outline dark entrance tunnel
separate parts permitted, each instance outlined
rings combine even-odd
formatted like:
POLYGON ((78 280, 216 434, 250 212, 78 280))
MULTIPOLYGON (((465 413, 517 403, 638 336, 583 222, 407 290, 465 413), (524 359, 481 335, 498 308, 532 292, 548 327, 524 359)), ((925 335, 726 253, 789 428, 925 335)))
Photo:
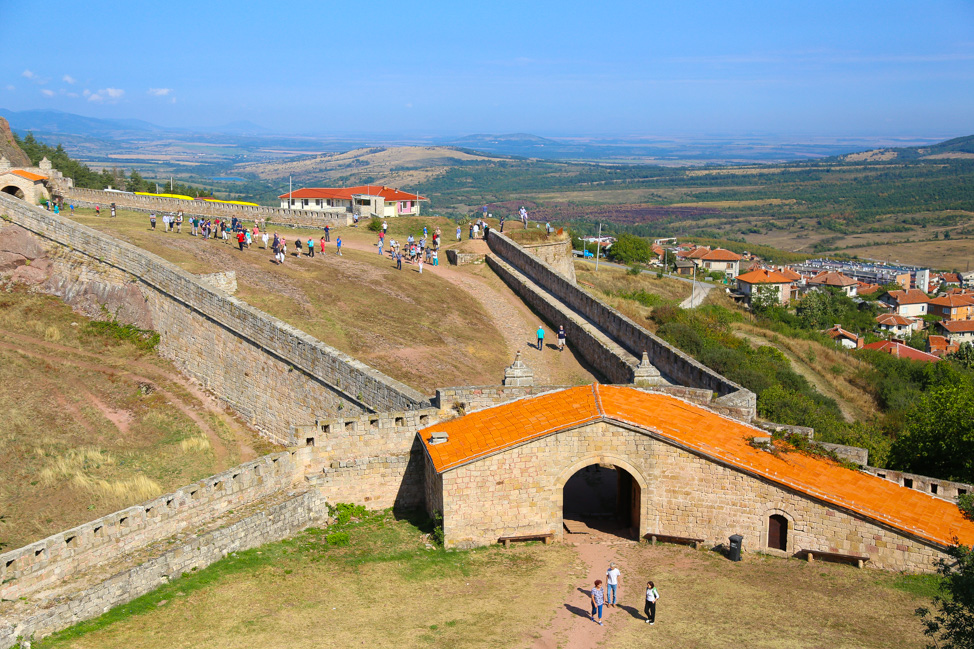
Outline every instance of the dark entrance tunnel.
POLYGON ((571 521, 581 522, 589 528, 603 533, 633 538, 638 534, 640 503, 640 486, 626 470, 614 466, 594 464, 578 470, 565 484, 563 491, 563 518, 569 521, 568 526, 572 526, 571 521))

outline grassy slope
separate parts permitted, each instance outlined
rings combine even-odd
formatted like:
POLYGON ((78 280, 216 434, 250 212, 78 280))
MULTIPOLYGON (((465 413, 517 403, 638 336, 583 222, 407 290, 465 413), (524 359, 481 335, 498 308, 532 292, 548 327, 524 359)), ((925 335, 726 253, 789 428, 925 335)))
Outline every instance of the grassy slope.
MULTIPOLYGON (((586 586, 586 571, 571 545, 523 545, 506 550, 495 547, 455 553, 428 548, 421 528, 381 513, 347 527, 351 545, 337 546, 328 542, 329 531, 310 530, 294 539, 233 555, 209 568, 188 575, 106 615, 36 644, 39 648, 106 649, 139 646, 144 649, 192 647, 425 647, 528 647, 561 608, 578 613, 576 588, 586 586)), ((923 647, 924 640, 912 610, 929 602, 933 580, 825 564, 747 554, 744 563, 730 563, 718 554, 679 547, 626 544, 618 549, 628 571, 623 574, 620 609, 607 611, 606 646, 755 647, 923 647), (641 618, 643 585, 651 577, 662 593, 656 626, 650 631, 641 618)), ((592 624, 583 618, 574 624, 592 624)))
POLYGON ((23 288, 11 287, 0 293, 0 463, 0 549, 11 549, 165 492, 236 464, 241 458, 238 438, 244 427, 224 415, 210 412, 186 388, 170 379, 177 371, 158 357, 112 337, 86 333, 85 320, 56 298, 28 293, 23 288), (204 431, 179 405, 198 415, 206 424, 204 431), (139 390, 146 378, 154 389, 149 395, 139 390))
MULTIPOLYGON (((399 273, 387 257, 346 249, 342 258, 335 257, 335 234, 325 256, 312 259, 289 256, 283 267, 272 263, 272 254, 256 246, 242 253, 221 241, 206 241, 188 236, 188 225, 181 235, 169 234, 149 230, 147 216, 122 210, 116 220, 93 216, 92 210, 78 210, 74 216, 78 221, 113 234, 173 261, 191 272, 204 273, 231 269, 237 271, 238 297, 399 380, 425 392, 444 385, 476 385, 496 382, 510 360, 504 345, 484 344, 500 337, 489 316, 475 297, 428 271, 421 275, 409 267, 399 273)), ((404 240, 406 231, 421 234, 422 224, 447 223, 430 219, 394 219, 389 235, 404 240)), ((295 237, 319 239, 322 231, 281 229, 291 253, 295 237)), ((375 237, 364 226, 340 231, 344 238, 373 241, 375 237)))

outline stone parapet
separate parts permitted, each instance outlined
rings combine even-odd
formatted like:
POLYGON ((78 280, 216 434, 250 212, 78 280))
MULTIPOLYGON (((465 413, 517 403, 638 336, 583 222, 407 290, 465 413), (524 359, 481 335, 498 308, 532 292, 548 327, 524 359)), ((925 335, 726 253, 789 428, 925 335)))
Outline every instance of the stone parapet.
POLYGON ((869 466, 864 466, 863 471, 898 484, 904 487, 920 491, 945 500, 954 501, 961 495, 974 493, 974 485, 937 479, 916 474, 869 466))

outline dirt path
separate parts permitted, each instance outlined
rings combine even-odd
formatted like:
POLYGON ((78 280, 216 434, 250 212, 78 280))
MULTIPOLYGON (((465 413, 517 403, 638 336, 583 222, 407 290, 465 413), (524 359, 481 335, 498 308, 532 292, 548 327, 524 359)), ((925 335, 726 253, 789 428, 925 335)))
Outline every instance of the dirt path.
POLYGON ((605 589, 605 576, 610 562, 615 562, 622 573, 619 588, 619 602, 633 601, 632 593, 624 600, 622 595, 638 585, 628 582, 629 570, 623 554, 619 551, 624 546, 634 545, 632 541, 606 542, 578 542, 567 540, 577 546, 578 558, 584 565, 585 579, 574 587, 563 605, 557 612, 549 626, 543 630, 531 649, 589 649, 602 643, 618 625, 632 623, 632 617, 639 617, 638 613, 632 606, 603 607, 603 627, 591 620, 590 590, 596 579, 601 579, 605 589))
MULTIPOLYGON (((594 381, 595 377, 583 366, 572 351, 570 341, 566 352, 560 352, 547 346, 556 340, 555 332, 547 329, 546 345, 543 351, 537 351, 535 333, 541 323, 538 317, 498 278, 486 266, 476 265, 461 267, 450 266, 442 252, 439 266, 424 265, 424 272, 434 273, 475 297, 482 305, 503 337, 512 362, 517 351, 522 351, 522 359, 535 371, 535 383, 543 385, 577 384, 594 381)), ((377 254, 376 246, 357 237, 347 237, 343 245, 354 250, 377 254)), ((465 241, 464 251, 485 254, 489 252, 485 241, 465 241)), ((404 263, 403 270, 414 270, 415 266, 404 263)))
MULTIPOLYGON (((0 337, 19 341, 20 345, 0 340, 0 348, 20 353, 53 363, 64 363, 107 374, 129 378, 135 381, 151 384, 176 408, 195 423, 209 440, 214 453, 218 470, 222 471, 230 467, 231 463, 227 444, 200 414, 199 409, 185 403, 185 399, 175 394, 163 385, 163 381, 179 386, 192 395, 207 414, 215 415, 223 420, 234 435, 237 453, 241 462, 256 458, 257 454, 247 441, 245 434, 229 422, 224 410, 216 400, 199 389, 188 379, 179 374, 168 372, 144 361, 128 360, 126 366, 140 369, 144 375, 103 363, 97 355, 74 348, 10 332, 3 332, 0 337), (46 351, 26 349, 26 344, 46 351)), ((125 414, 109 408, 104 404, 95 404, 112 423, 118 426, 126 425, 125 414)))
POLYGON ((789 361, 793 370, 808 381, 822 394, 835 400, 845 420, 851 423, 857 419, 849 405, 824 377, 815 372, 792 352, 776 345, 767 339, 751 333, 734 329, 732 333, 758 347, 765 346, 770 346, 781 352, 789 361))
POLYGON ((691 294, 691 296, 685 299, 679 306, 685 309, 694 308, 700 306, 715 287, 714 285, 704 282, 699 281, 695 283, 695 288, 691 294))

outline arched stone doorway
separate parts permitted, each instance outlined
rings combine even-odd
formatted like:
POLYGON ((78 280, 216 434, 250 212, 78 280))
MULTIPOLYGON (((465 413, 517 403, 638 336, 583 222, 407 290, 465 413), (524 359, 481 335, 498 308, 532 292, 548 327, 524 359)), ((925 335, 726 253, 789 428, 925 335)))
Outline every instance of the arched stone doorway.
POLYGON ((577 469, 564 483, 562 490, 562 512, 565 529, 570 533, 618 536, 633 539, 639 539, 641 528, 642 489, 639 482, 626 468, 605 462, 594 462, 577 469))
POLYGON ((7 186, 3 187, 2 192, 13 196, 24 201, 25 195, 24 191, 20 188, 16 186, 12 185, 7 186))

